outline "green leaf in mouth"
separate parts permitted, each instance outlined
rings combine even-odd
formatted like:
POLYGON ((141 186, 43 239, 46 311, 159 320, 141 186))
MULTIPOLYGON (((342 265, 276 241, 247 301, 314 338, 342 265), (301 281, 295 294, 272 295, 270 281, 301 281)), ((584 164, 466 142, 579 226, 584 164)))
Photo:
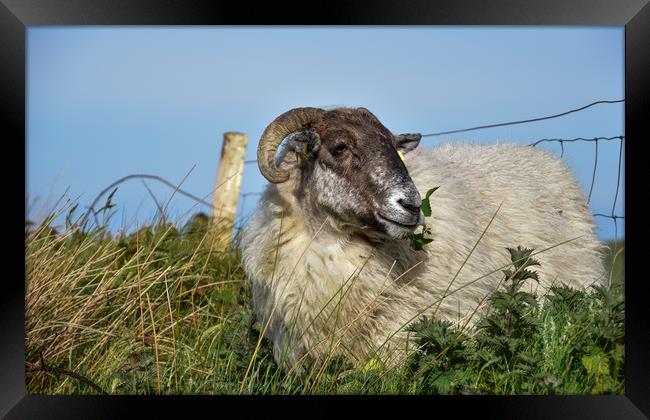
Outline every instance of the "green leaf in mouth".
POLYGON ((426 194, 424 199, 422 201, 421 208, 423 213, 425 217, 430 217, 431 215, 431 207, 430 203, 429 198, 432 194, 434 192, 439 188, 439 186, 428 190, 426 194))
MULTIPOLYGON (((423 224, 421 233, 414 233, 409 235, 410 245, 414 250, 422 250, 424 245, 433 241, 433 238, 426 238, 424 234, 430 234, 431 232, 429 228, 424 224, 423 224)), ((421 208, 423 213, 425 217, 430 217, 432 212, 431 211, 431 207, 429 199, 432 194, 439 188, 439 186, 428 190, 425 195, 425 197, 422 201, 421 208)))

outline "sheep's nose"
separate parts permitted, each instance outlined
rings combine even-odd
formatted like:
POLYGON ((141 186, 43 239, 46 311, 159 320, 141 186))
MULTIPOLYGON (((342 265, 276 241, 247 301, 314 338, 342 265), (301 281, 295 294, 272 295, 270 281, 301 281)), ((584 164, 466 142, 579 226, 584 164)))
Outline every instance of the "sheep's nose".
POLYGON ((393 190, 385 205, 380 209, 380 216, 392 222, 408 227, 413 227, 418 224, 423 223, 424 219, 421 210, 421 200, 419 192, 413 188, 408 186, 393 190))
POLYGON ((409 198, 401 198, 397 200, 398 204, 412 214, 417 215, 419 214, 421 207, 421 203, 409 198))

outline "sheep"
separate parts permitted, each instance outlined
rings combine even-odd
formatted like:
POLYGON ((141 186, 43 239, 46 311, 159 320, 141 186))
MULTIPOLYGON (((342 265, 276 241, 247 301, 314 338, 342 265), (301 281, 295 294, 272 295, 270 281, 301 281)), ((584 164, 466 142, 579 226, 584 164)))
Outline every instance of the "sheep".
POLYGON ((272 342, 275 361, 287 367, 324 360, 330 355, 341 354, 356 365, 375 359, 387 364, 397 364, 410 349, 406 326, 423 314, 470 328, 476 319, 476 309, 498 286, 510 260, 507 248, 519 245, 536 250, 538 282, 529 281, 524 287, 540 296, 552 285, 563 283, 576 289, 606 282, 602 260, 603 244, 597 240, 594 222, 583 193, 566 163, 554 154, 532 147, 510 143, 485 145, 468 143, 451 143, 430 149, 418 148, 420 134, 394 135, 366 108, 297 108, 280 115, 265 130, 258 145, 258 163, 261 173, 270 181, 240 239, 243 267, 252 287, 252 303, 266 337, 272 342), (432 241, 419 251, 411 247, 408 237, 423 222, 429 228, 432 241), (431 216, 424 218, 421 209, 422 196, 432 187, 440 187, 430 196, 431 216))

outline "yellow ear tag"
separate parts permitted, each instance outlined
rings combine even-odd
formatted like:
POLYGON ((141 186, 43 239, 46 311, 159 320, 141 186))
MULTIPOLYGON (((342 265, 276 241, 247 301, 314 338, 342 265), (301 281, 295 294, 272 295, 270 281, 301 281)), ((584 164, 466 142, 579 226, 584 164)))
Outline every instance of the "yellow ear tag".
POLYGON ((402 161, 404 161, 404 156, 401 151, 398 150, 397 152, 402 161))

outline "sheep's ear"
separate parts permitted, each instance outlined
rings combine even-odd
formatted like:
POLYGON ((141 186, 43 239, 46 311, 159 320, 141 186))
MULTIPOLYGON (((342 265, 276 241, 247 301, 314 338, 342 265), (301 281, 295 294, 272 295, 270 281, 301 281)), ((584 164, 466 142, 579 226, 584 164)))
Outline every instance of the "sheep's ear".
POLYGON ((419 145, 422 135, 418 133, 410 133, 408 134, 400 134, 395 136, 397 144, 397 149, 404 153, 407 153, 413 150, 419 145))

